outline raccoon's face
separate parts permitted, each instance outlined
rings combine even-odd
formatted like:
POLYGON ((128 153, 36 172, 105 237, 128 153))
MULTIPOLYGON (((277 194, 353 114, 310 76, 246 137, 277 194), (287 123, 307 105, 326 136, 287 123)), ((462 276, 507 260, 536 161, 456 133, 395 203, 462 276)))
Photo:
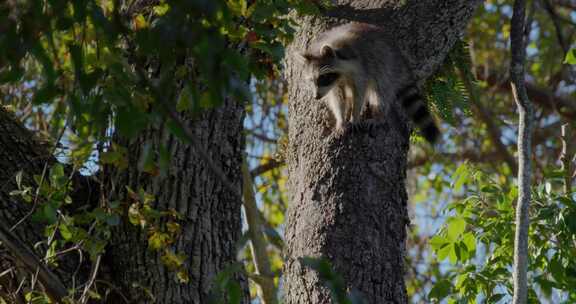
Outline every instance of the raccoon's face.
POLYGON ((324 46, 321 51, 321 55, 305 54, 301 54, 300 56, 306 66, 305 75, 307 80, 313 83, 315 99, 322 99, 333 87, 337 85, 342 75, 342 71, 339 64, 342 60, 332 48, 328 46, 324 46))

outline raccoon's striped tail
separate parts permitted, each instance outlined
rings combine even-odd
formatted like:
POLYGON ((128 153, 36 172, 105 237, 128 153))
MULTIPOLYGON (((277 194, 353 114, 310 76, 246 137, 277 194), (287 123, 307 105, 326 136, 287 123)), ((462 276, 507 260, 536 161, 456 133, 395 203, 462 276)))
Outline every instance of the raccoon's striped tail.
POLYGON ((439 136, 440 132, 433 119, 427 107, 421 94, 416 86, 412 84, 400 90, 397 94, 397 100, 401 102, 401 104, 407 115, 415 125, 417 125, 423 137, 432 144, 434 144, 439 136))

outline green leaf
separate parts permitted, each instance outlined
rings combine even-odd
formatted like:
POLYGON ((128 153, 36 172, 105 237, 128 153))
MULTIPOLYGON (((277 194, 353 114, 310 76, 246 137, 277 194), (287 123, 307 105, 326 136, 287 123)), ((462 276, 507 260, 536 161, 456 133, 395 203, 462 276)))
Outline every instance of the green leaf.
POLYGON ((464 219, 462 218, 450 218, 448 222, 447 232, 447 236, 449 240, 454 241, 456 241, 460 235, 464 232, 466 227, 466 223, 464 219))
POLYGON ((469 252, 474 252, 476 248, 476 240, 473 234, 474 233, 468 232, 463 235, 463 242, 469 252))
POLYGON ((462 185, 468 182, 469 180, 470 174, 469 172, 467 163, 462 163, 456 170, 452 177, 453 183, 452 182, 453 189, 454 191, 458 191, 461 189, 462 185))
POLYGON ((575 48, 571 48, 567 53, 564 62, 564 64, 568 64, 572 65, 576 64, 576 50, 575 48))
POLYGON ((247 12, 247 1, 245 0, 228 0, 227 3, 228 6, 233 13, 239 16, 246 16, 247 12))
POLYGON ((156 15, 161 16, 166 14, 170 9, 170 8, 169 4, 165 3, 163 3, 158 5, 157 5, 153 7, 153 10, 156 15))
POLYGON ((134 107, 120 107, 117 112, 117 117, 116 122, 118 129, 122 135, 131 138, 133 138, 140 133, 139 132, 145 128, 148 122, 148 116, 134 107))
POLYGON ((448 256, 453 250, 454 243, 448 243, 448 244, 437 251, 438 260, 441 261, 445 260, 448 256))
POLYGON ((564 271, 564 267, 558 255, 555 255, 550 261, 548 266, 548 270, 555 280, 555 281, 559 282, 563 282, 565 278, 564 271))
POLYGON ((501 191, 497 186, 493 185, 487 185, 480 188, 481 192, 490 193, 497 193, 501 191))
POLYGON ((564 221, 569 231, 574 235, 576 235, 576 210, 566 210, 565 214, 564 215, 564 221))
POLYGON ((184 87, 181 91, 176 106, 176 110, 179 112, 187 111, 192 109, 193 94, 191 86, 187 82, 184 87))
POLYGON ((30 50, 31 54, 42 64, 43 70, 44 75, 46 79, 45 87, 53 88, 54 81, 56 80, 56 73, 54 69, 53 63, 46 51, 40 42, 37 42, 30 50))
POLYGON ((51 182, 54 187, 58 188, 66 184, 67 180, 65 176, 63 164, 57 163, 50 169, 50 175, 49 177, 51 182))
POLYGON ((72 237, 72 233, 67 225, 63 223, 62 222, 59 226, 59 231, 61 235, 64 240, 70 240, 72 237))
POLYGON ((89 83, 88 83, 84 73, 84 58, 81 46, 74 44, 69 44, 69 50, 70 54, 73 64, 76 81, 79 83, 83 93, 87 95, 90 88, 89 83))
POLYGON ((74 0, 76 1, 72 1, 72 2, 74 6, 74 17, 76 21, 82 23, 86 17, 87 6, 87 0, 74 0))
POLYGON ((4 69, 0 70, 0 84, 7 83, 15 82, 19 80, 24 74, 24 70, 19 67, 10 66, 12 67, 9 69, 4 69))
POLYGON ((451 249, 448 256, 451 264, 456 264, 460 259, 461 261, 461 255, 460 248, 458 245, 458 243, 452 243, 451 246, 449 246, 451 249))
POLYGON ((437 235, 436 235, 430 239, 429 243, 433 250, 437 251, 450 242, 445 238, 437 235))
POLYGON ((58 91, 56 87, 52 85, 46 84, 41 87, 36 91, 32 100, 33 104, 38 105, 44 103, 51 103, 53 98, 58 95, 58 91))
POLYGON ((239 283, 233 280, 230 280, 228 284, 227 288, 229 300, 229 302, 227 303, 238 304, 241 302, 241 294, 242 296, 241 288, 239 283))
POLYGON ((507 294, 494 294, 485 302, 488 303, 496 303, 502 299, 507 294))
POLYGON ((118 214, 114 213, 106 217, 106 223, 111 226, 116 226, 120 224, 120 217, 118 214))
POLYGON ((57 222, 57 209, 52 204, 48 203, 45 203, 42 209, 43 211, 43 215, 42 217, 44 221, 48 222, 48 224, 53 224, 57 222))
POLYGON ((431 300, 441 301, 443 299, 451 292, 451 282, 447 280, 442 280, 438 282, 437 282, 430 291, 427 297, 431 300))
POLYGON ((107 215, 105 210, 99 207, 93 210, 92 214, 94 218, 95 219, 101 221, 105 221, 106 219, 107 215))

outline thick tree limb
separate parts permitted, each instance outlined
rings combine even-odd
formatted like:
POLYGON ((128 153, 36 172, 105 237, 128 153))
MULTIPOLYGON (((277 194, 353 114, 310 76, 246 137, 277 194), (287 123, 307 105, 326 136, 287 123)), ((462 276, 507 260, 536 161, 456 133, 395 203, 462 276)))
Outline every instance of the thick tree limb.
POLYGON ((518 176, 518 202, 516 208, 516 225, 514 249, 514 262, 513 271, 514 289, 513 304, 519 304, 527 303, 528 286, 527 282, 528 260, 529 207, 530 201, 531 169, 531 142, 533 119, 533 107, 528 96, 525 84, 525 74, 526 40, 525 31, 526 27, 525 20, 525 0, 516 0, 514 4, 513 15, 511 22, 511 59, 510 72, 512 92, 519 111, 518 152, 519 163, 518 176))
POLYGON ((36 256, 34 253, 17 238, 12 233, 4 223, 0 221, 0 240, 3 246, 4 246, 11 252, 13 257, 25 265, 29 272, 34 273, 38 272, 38 278, 45 290, 49 298, 57 303, 61 302, 63 298, 67 296, 68 292, 65 286, 56 275, 49 270, 36 256))
POLYGON ((283 163, 278 161, 275 159, 271 159, 266 162, 266 163, 259 166, 250 171, 252 177, 255 177, 265 173, 276 168, 280 167, 283 163))
MULTIPOLYGON (((576 101, 564 96, 558 96, 552 92, 527 81, 525 81, 524 85, 527 92, 528 96, 534 103, 547 110, 558 110, 560 115, 568 119, 576 119, 576 101)), ((503 81, 496 73, 491 73, 487 75, 484 72, 484 68, 478 68, 477 79, 485 81, 491 86, 496 86, 499 92, 509 92, 510 88, 507 84, 512 80, 507 80, 503 81)))
POLYGON ((564 7, 569 8, 573 10, 576 10, 576 1, 574 0, 554 0, 554 4, 564 7))

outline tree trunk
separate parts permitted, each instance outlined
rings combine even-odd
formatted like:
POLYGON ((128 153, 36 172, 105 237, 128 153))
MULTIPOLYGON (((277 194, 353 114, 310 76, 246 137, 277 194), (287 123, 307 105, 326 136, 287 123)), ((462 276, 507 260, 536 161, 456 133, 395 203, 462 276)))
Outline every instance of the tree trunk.
MULTIPOLYGON (((111 244, 107 247, 101 268, 118 291, 135 303, 206 303, 216 275, 236 261, 237 248, 241 233, 240 198, 223 187, 221 183, 191 151, 191 146, 178 140, 165 129, 148 131, 129 144, 129 166, 124 172, 107 169, 101 180, 107 180, 107 198, 125 200, 125 185, 135 190, 142 188, 156 197, 152 207, 159 210, 174 209, 184 217, 180 222, 182 233, 170 248, 176 253, 184 253, 188 257, 185 262, 190 280, 187 284, 178 284, 175 272, 168 271, 160 261, 159 255, 148 248, 146 231, 129 224, 125 218, 113 235, 111 244), (171 161, 166 176, 153 176, 138 170, 138 161, 145 143, 151 143, 156 150, 161 143, 171 153, 171 161)), ((19 171, 24 171, 22 184, 35 186, 32 174, 41 175, 45 165, 48 170, 56 161, 44 146, 10 114, 0 107, 0 201, 0 222, 9 228, 28 214, 32 206, 8 194, 16 188, 16 176, 19 171)), ((241 162, 244 140, 242 133, 244 111, 241 105, 228 101, 222 106, 204 113, 196 120, 184 120, 196 134, 197 142, 192 143, 205 148, 216 163, 220 165, 230 181, 241 190, 241 162)), ((39 241, 45 240, 43 225, 35 224, 29 217, 14 230, 15 235, 30 248, 39 241)), ((62 261, 56 272, 68 287, 73 276, 81 284, 86 282, 90 269, 86 267, 81 268, 79 273, 75 273, 77 259, 67 258, 72 265, 62 261)), ((95 207, 100 186, 76 183, 73 198, 76 205, 88 202, 95 207)), ((0 272, 14 265, 13 252, 5 251, 0 251, 0 272)), ((247 283, 244 276, 236 275, 243 289, 243 302, 247 302, 247 283)), ((115 293, 109 303, 122 303, 121 297, 115 293)), ((4 277, 0 283, 5 289, 12 283, 4 277)), ((47 248, 40 246, 37 255, 47 248)), ((88 179, 78 178, 82 182, 88 179)))
MULTIPOLYGON (((138 299, 138 303, 153 303, 143 290, 148 290, 155 298, 155 303, 206 303, 216 275, 236 261, 237 247, 241 234, 241 199, 223 186, 221 182, 193 152, 191 146, 175 138, 167 128, 148 131, 128 144, 129 164, 128 170, 107 174, 113 180, 111 200, 126 198, 126 185, 135 190, 142 188, 156 197, 152 207, 159 210, 174 209, 184 217, 180 223, 182 232, 177 241, 169 247, 176 253, 187 254, 186 264, 190 280, 187 284, 176 283, 176 272, 167 270, 160 260, 160 255, 148 249, 146 231, 125 222, 114 237, 108 256, 114 282, 130 293, 132 299, 138 299), (152 145, 156 151, 161 144, 169 151, 171 158, 166 176, 153 176, 138 169, 139 158, 146 144, 152 145)), ((197 140, 192 144, 206 149, 211 158, 221 167, 229 180, 241 190, 241 165, 244 142, 242 134, 244 111, 241 105, 228 101, 225 105, 202 114, 199 120, 185 121, 193 131, 197 140)), ((247 284, 244 277, 236 276, 241 280, 247 296, 247 284)))
POLYGON ((317 274, 301 263, 301 257, 328 257, 336 272, 343 276, 347 290, 358 290, 366 303, 404 303, 408 302, 404 282, 404 263, 406 227, 409 223, 406 206, 407 198, 405 189, 406 163, 409 141, 409 133, 393 117, 388 117, 372 131, 364 134, 346 135, 338 139, 330 135, 331 129, 327 121, 330 115, 323 103, 314 102, 294 53, 304 51, 313 37, 335 24, 357 21, 378 24, 390 29, 418 81, 422 82, 442 63, 445 56, 461 33, 476 7, 481 1, 459 0, 408 1, 406 5, 400 7, 400 1, 378 0, 360 1, 336 1, 336 6, 325 13, 330 18, 310 17, 302 18, 294 41, 287 51, 286 77, 289 83, 289 143, 287 155, 290 201, 285 235, 286 243, 284 274, 285 303, 330 303, 330 296, 317 274))

